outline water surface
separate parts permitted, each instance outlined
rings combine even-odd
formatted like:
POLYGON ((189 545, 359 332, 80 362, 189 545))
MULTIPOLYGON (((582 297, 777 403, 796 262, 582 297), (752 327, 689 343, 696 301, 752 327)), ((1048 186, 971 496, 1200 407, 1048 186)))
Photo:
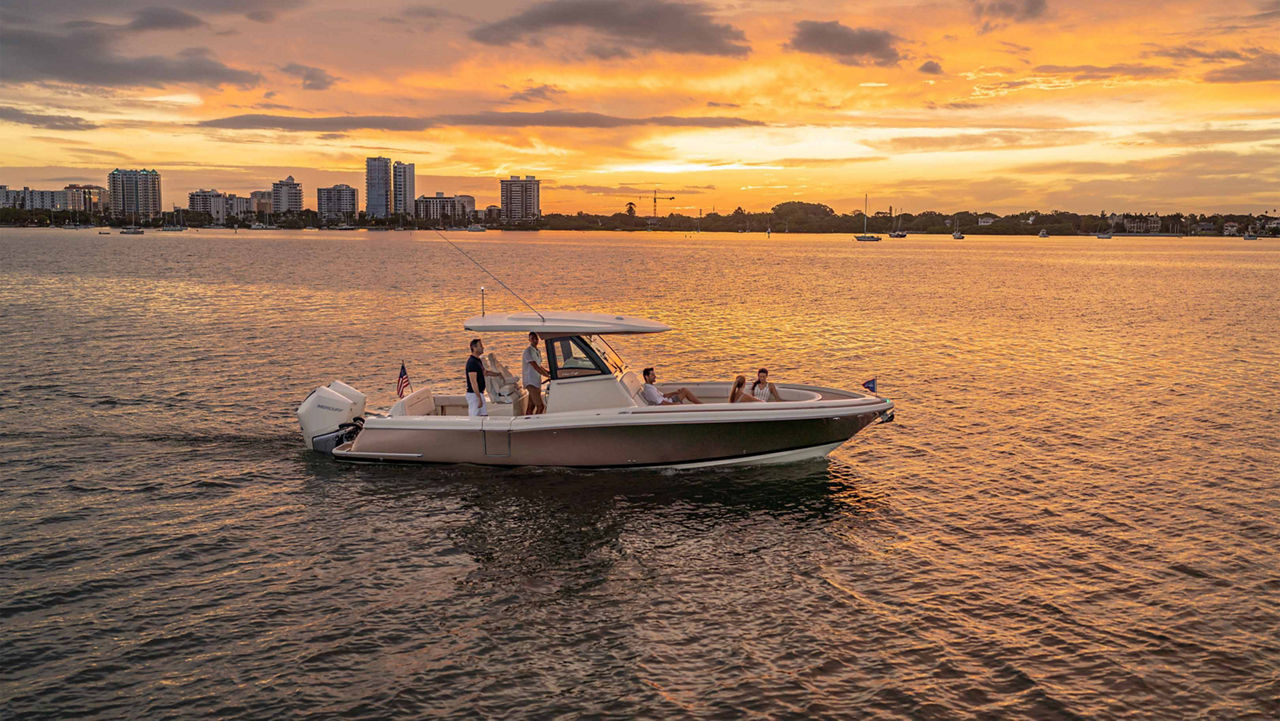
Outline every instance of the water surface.
MULTIPOLYGON (((1270 240, 920 237, 866 244, 839 235, 491 233, 451 236, 539 308, 626 313, 663 320, 677 330, 615 343, 634 366, 657 365, 665 379, 723 379, 768 365, 775 380, 852 387, 872 376, 899 407, 897 424, 869 428, 823 462, 779 467, 672 473, 343 465, 303 452, 292 411, 312 387, 339 377, 389 406, 402 359, 416 384, 456 393, 481 285, 491 310, 520 310, 518 303, 432 233, 198 232, 99 236, 93 231, 0 229, 0 451, 5 475, 0 491, 0 717, 384 717, 398 715, 732 717, 1273 717, 1280 715, 1279 570, 1280 243, 1270 240)), ((522 338, 494 335, 485 342, 516 364, 522 338)))

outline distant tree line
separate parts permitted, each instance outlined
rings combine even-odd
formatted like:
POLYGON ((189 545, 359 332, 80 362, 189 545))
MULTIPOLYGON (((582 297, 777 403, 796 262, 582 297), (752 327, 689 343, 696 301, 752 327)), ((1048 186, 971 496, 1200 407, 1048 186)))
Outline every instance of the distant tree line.
MULTIPOLYGON (((608 216, 585 213, 544 215, 539 227, 554 230, 642 230, 730 232, 862 233, 864 226, 863 212, 839 214, 825 204, 790 201, 776 205, 768 212, 748 212, 740 207, 728 214, 712 213, 699 217, 673 213, 664 217, 648 218, 637 216, 631 204, 623 211, 608 216)), ((1087 215, 1061 211, 1046 212, 1030 211, 1001 217, 991 213, 962 212, 953 214, 926 211, 893 215, 879 211, 866 218, 866 228, 870 233, 886 234, 894 229, 915 233, 948 234, 957 228, 967 234, 1016 235, 1037 234, 1042 230, 1059 235, 1098 233, 1114 229, 1109 214, 1087 215)), ((1170 214, 1159 216, 1160 232, 1192 234, 1206 221, 1214 225, 1214 234, 1221 234, 1225 223, 1236 222, 1243 229, 1251 225, 1263 225, 1254 215, 1222 215, 1170 214)), ((1116 224, 1114 232, 1124 233, 1123 225, 1116 224)))
MULTIPOLYGON (((608 215, 581 212, 574 214, 547 214, 537 220, 512 223, 474 218, 423 219, 405 215, 369 219, 363 211, 340 220, 322 218, 313 210, 276 214, 261 213, 245 218, 228 216, 225 227, 249 227, 253 222, 294 229, 350 224, 359 227, 398 227, 422 229, 460 227, 479 221, 487 227, 520 230, 578 230, 711 232, 862 233, 865 224, 862 212, 839 214, 825 204, 790 201, 776 205, 768 212, 748 212, 739 207, 729 214, 712 213, 699 217, 675 213, 657 218, 638 216, 633 203, 627 203, 623 211, 608 215)), ((1114 223, 1112 214, 1084 215, 1061 211, 1030 211, 1004 216, 988 213, 963 212, 952 214, 929 211, 892 215, 880 211, 865 218, 867 231, 883 235, 895 229, 913 233, 948 234, 959 228, 964 234, 1015 235, 1037 234, 1043 229, 1051 235, 1093 234, 1106 231, 1125 232, 1122 220, 1114 223)), ((1155 220, 1155 227, 1146 232, 1221 235, 1228 224, 1270 235, 1280 234, 1280 229, 1264 227, 1273 216, 1177 213, 1157 216, 1128 215, 1155 220)), ((103 223, 108 220, 86 212, 0 208, 0 225, 23 225, 38 226, 103 223)), ((206 228, 214 224, 211 215, 178 209, 150 220, 139 219, 139 226, 178 225, 206 228)), ((110 218, 111 225, 130 224, 126 219, 110 218)))

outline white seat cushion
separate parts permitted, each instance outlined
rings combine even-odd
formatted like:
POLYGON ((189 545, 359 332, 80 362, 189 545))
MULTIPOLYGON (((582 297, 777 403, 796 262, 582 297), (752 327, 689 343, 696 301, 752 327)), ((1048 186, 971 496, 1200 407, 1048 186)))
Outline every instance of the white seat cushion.
POLYGON ((422 388, 395 403, 389 413, 390 416, 410 416, 433 415, 435 411, 435 405, 434 398, 429 388, 422 388))

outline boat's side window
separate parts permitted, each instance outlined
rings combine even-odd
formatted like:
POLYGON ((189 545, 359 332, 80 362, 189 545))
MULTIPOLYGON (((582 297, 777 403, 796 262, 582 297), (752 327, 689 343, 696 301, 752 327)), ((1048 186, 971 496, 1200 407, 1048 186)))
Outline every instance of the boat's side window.
POLYGON ((597 357, 580 338, 570 336, 553 339, 548 342, 550 368, 553 378, 568 378, 603 374, 607 372, 597 357))

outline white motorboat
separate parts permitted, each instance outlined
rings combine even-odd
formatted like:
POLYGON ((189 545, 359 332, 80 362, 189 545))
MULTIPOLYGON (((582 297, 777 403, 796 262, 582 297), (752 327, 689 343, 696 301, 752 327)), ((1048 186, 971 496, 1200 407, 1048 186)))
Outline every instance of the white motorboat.
POLYGON ((1051 237, 1047 229, 1041 229, 1038 234, 1038 238, 1046 238, 1051 237))
POLYGON ((342 460, 578 467, 698 467, 789 462, 824 457, 870 424, 893 421, 894 402, 868 393, 786 383, 774 384, 782 401, 729 403, 730 381, 657 384, 665 394, 685 387, 702 403, 650 405, 642 398, 643 377, 627 366, 605 339, 610 335, 655 333, 670 330, 667 325, 639 318, 580 312, 486 314, 466 320, 464 328, 479 333, 538 333, 544 341, 550 379, 546 383, 546 413, 525 416, 525 390, 491 353, 487 367, 501 374, 501 381, 489 384, 488 417, 471 417, 464 395, 443 395, 423 388, 396 402, 385 414, 365 413, 366 395, 339 381, 315 389, 297 409, 306 447, 342 460))

